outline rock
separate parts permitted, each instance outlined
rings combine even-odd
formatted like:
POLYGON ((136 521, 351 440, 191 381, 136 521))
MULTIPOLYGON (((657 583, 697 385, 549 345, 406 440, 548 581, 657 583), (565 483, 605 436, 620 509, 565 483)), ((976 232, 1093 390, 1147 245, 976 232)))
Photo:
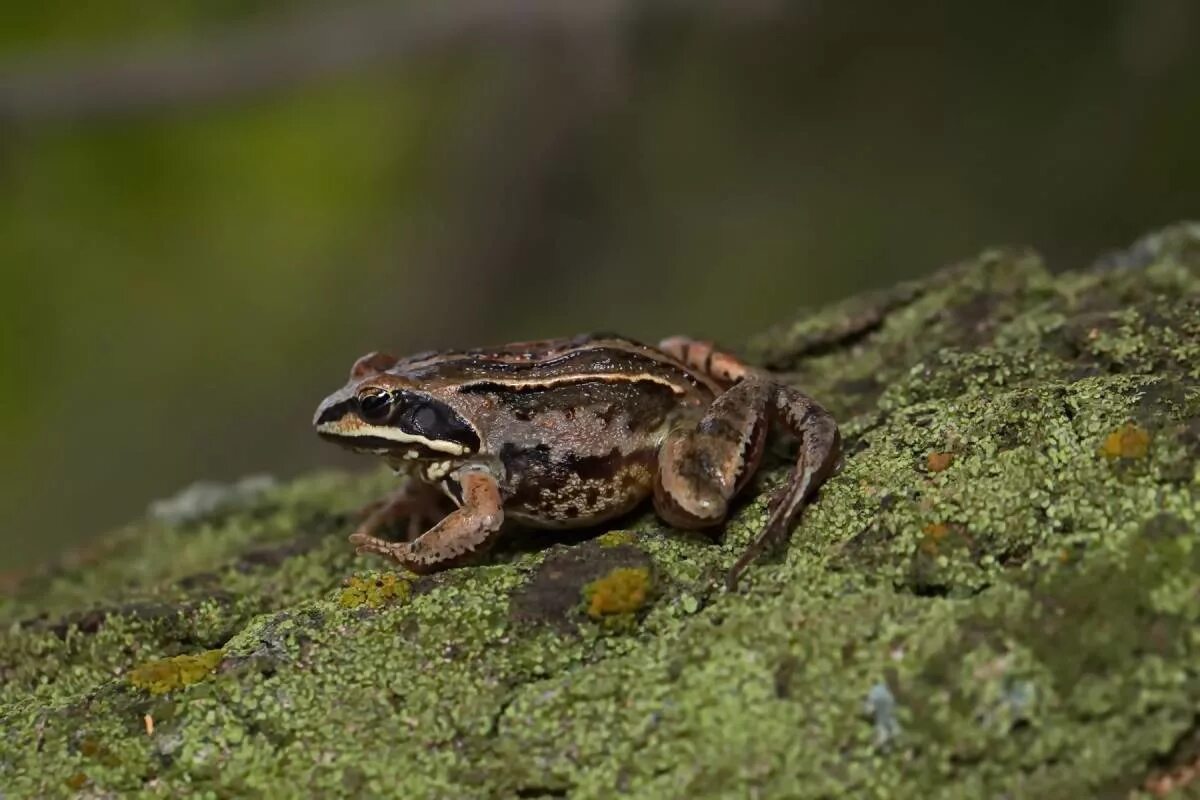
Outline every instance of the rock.
POLYGON ((379 562, 355 556, 345 540, 355 510, 390 486, 386 474, 316 476, 265 490, 194 522, 149 519, 106 537, 85 555, 34 576, 0 607, 0 796, 119 795, 510 797, 1126 796, 1185 785, 1198 773, 1200 681, 1200 546, 1200 228, 1181 224, 1080 271, 1051 274, 1030 251, 992 251, 919 281, 803 314, 755 339, 749 352, 826 402, 842 422, 846 461, 801 522, 785 553, 752 566, 735 596, 721 589, 724 572, 765 519, 762 491, 786 475, 781 455, 739 508, 720 542, 666 530, 647 512, 612 544, 529 535, 506 542, 483 564, 422 578, 376 602, 346 602, 347 591, 393 583, 379 562), (587 614, 585 587, 618 567, 652 570, 654 590, 621 627, 597 623, 587 614), (204 657, 204 668, 154 694, 130 678, 177 656, 204 657))

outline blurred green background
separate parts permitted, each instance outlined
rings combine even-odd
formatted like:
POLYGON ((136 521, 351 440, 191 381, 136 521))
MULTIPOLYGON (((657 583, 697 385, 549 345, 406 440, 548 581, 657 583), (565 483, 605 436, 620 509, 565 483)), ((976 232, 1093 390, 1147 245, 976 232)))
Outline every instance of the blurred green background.
POLYGON ((312 409, 365 350, 407 351, 612 328, 646 340, 681 331, 734 343, 801 308, 922 273, 996 243, 1033 243, 1058 266, 1079 266, 1145 231, 1200 210, 1200 5, 1190 0, 967 4, 867 2, 674 2, 441 0, 427 4, 126 0, 88 3, 10 3, 0 14, 0 573, 23 569, 126 519, 197 478, 227 479, 262 470, 283 477, 322 465, 368 465, 319 442, 308 428, 312 409))

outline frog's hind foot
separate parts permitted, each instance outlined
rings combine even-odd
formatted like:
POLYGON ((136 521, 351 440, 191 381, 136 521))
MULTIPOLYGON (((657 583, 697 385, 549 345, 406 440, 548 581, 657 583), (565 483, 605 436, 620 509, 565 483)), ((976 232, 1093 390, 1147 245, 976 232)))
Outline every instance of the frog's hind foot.
POLYGON ((805 506, 820 487, 836 470, 840 463, 841 451, 839 430, 835 420, 823 407, 802 392, 786 384, 776 383, 773 388, 772 416, 800 441, 799 455, 790 478, 768 501, 768 520, 761 533, 747 548, 728 573, 726 584, 730 591, 735 590, 740 576, 749 564, 762 553, 775 547, 786 540, 805 506))
POLYGON ((655 498, 659 514, 670 523, 684 528, 713 525, 726 515, 728 501, 741 490, 759 465, 768 421, 780 424, 800 441, 799 456, 789 481, 769 499, 767 524, 729 571, 725 585, 735 591, 739 576, 758 555, 786 540, 804 507, 819 486, 835 471, 841 454, 838 427, 831 415, 816 401, 766 371, 745 364, 736 357, 716 349, 712 343, 673 336, 660 342, 658 349, 726 387, 694 428, 676 428, 667 438, 662 452, 655 498))

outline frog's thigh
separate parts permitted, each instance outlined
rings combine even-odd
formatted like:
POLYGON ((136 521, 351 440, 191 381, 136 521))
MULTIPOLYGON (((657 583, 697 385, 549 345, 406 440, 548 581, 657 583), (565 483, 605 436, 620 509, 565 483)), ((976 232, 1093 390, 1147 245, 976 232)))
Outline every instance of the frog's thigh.
POLYGON ((458 471, 457 476, 462 492, 462 505, 432 528, 410 543, 391 543, 369 537, 351 538, 361 552, 373 552, 390 557, 414 572, 423 573, 436 571, 450 566, 488 546, 503 523, 502 499, 498 482, 490 471, 483 467, 467 466, 458 471))
POLYGON ((718 396, 696 424, 676 426, 667 436, 659 451, 657 479, 655 483, 655 507, 661 517, 675 527, 698 528, 715 525, 724 520, 730 499, 741 489, 753 474, 760 460, 768 431, 769 409, 773 388, 769 382, 751 375, 718 396))
POLYGON ((658 348, 692 368, 701 372, 725 384, 733 383, 753 371, 733 355, 717 349, 714 343, 683 336, 674 336, 660 341, 658 348))

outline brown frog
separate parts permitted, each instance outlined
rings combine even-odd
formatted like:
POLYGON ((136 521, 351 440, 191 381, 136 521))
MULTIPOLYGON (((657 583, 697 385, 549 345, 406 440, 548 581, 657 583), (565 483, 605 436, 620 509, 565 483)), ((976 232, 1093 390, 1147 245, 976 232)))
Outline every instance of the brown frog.
POLYGON ((384 457, 392 467, 418 479, 372 512, 349 539, 360 551, 381 554, 420 574, 456 564, 492 543, 506 518, 540 529, 594 525, 626 513, 651 495, 658 515, 672 526, 689 529, 714 527, 725 519, 731 499, 746 485, 760 463, 770 423, 775 420, 800 439, 799 456, 792 477, 773 500, 765 528, 732 567, 726 584, 733 589, 741 572, 768 544, 784 539, 810 496, 833 470, 839 454, 839 428, 826 410, 800 391, 706 343, 678 337, 665 340, 656 348, 614 335, 600 334, 461 351, 423 353, 401 359, 374 352, 353 365, 348 384, 322 401, 313 421, 320 436, 352 449, 384 457), (447 495, 456 508, 421 533, 430 487, 447 495), (393 543, 374 535, 383 524, 396 516, 409 516, 411 541, 393 543))

